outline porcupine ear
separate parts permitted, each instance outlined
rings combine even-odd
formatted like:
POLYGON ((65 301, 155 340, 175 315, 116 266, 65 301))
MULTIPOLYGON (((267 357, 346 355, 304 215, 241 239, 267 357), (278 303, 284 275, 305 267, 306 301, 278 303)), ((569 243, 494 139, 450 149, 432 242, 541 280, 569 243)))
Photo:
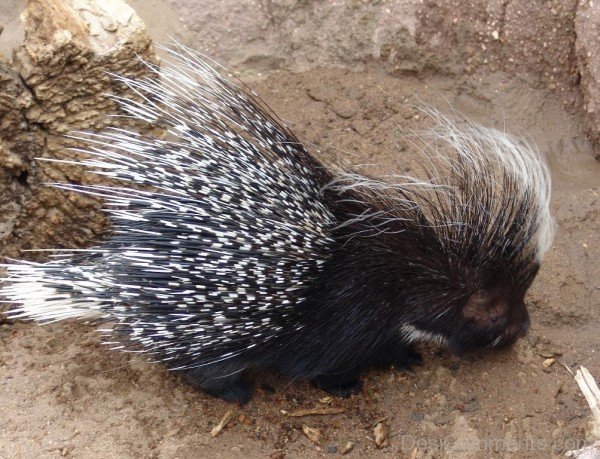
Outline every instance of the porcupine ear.
POLYGON ((478 290, 478 291, 470 295, 464 306, 462 306, 461 313, 464 318, 473 320, 477 325, 485 325, 496 322, 497 319, 505 316, 508 310, 507 303, 502 301, 495 300, 492 294, 486 290, 478 290))

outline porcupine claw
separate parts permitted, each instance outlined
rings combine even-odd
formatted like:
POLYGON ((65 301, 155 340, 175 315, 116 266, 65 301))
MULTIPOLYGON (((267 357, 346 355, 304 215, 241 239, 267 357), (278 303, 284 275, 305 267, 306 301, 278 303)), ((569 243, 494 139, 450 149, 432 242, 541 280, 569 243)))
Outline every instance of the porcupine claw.
POLYGON ((416 377, 413 367, 423 365, 423 359, 420 353, 412 347, 408 347, 403 351, 398 353, 395 358, 393 364, 395 368, 399 371, 404 373, 412 377, 416 377))
POLYGON ((236 374, 227 377, 223 377, 207 379, 200 368, 185 370, 184 375, 188 382, 195 388, 215 397, 219 398, 227 402, 237 404, 242 407, 251 399, 253 391, 253 386, 244 380, 240 375, 236 374))
POLYGON ((328 376, 322 376, 314 379, 313 381, 316 386, 320 389, 335 396, 343 398, 348 398, 352 395, 355 395, 361 392, 362 384, 358 378, 345 381, 335 380, 328 376))

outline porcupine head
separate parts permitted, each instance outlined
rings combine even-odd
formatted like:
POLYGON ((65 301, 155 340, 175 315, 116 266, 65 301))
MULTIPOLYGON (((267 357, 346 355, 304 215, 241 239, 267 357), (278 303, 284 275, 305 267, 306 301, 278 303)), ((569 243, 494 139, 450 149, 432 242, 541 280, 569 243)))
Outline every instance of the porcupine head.
POLYGON ((103 332, 114 347, 146 351, 175 369, 193 370, 200 388, 224 398, 244 400, 249 391, 223 393, 225 385, 234 386, 243 372, 254 367, 272 367, 298 377, 314 378, 348 368, 359 370, 389 351, 382 364, 402 358, 404 346, 416 341, 431 340, 458 350, 509 345, 528 330, 529 318, 523 299, 552 240, 552 219, 549 212, 550 177, 534 148, 495 129, 484 128, 425 109, 437 127, 418 138, 416 173, 376 179, 317 160, 259 99, 242 87, 227 80, 199 54, 179 45, 166 49, 175 63, 162 69, 150 67, 161 78, 119 79, 140 97, 135 100, 117 98, 127 115, 167 129, 167 139, 155 139, 119 129, 87 135, 86 159, 80 162, 97 174, 121 181, 123 186, 54 184, 63 189, 103 197, 114 224, 112 237, 89 250, 56 258, 46 263, 17 263, 6 266, 11 276, 0 293, 18 306, 12 315, 46 321, 74 318, 106 320, 115 325, 103 332))
POLYGON ((473 349, 509 346, 527 333, 530 321, 525 302, 525 294, 537 274, 542 257, 552 242, 554 224, 549 212, 550 182, 549 172, 533 147, 498 130, 443 116, 433 109, 424 108, 436 125, 429 134, 420 135, 418 140, 420 179, 403 176, 389 177, 388 181, 377 180, 351 173, 338 175, 328 187, 337 195, 340 212, 350 216, 337 230, 339 240, 345 240, 355 257, 362 257, 356 266, 366 281, 368 271, 371 276, 362 294, 367 297, 378 291, 381 319, 398 329, 398 336, 408 342, 426 340, 445 344, 458 353, 473 349))

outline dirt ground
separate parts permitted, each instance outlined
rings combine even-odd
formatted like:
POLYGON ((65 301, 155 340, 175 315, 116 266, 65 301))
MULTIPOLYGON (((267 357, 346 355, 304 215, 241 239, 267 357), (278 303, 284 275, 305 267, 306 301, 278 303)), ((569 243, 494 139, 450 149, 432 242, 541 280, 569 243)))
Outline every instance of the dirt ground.
POLYGON ((271 107, 317 152, 324 148, 357 164, 372 163, 391 173, 403 169, 403 153, 408 147, 407 132, 425 127, 416 105, 430 103, 445 111, 456 110, 483 124, 499 126, 532 140, 547 157, 553 173, 552 209, 558 225, 556 239, 526 300, 533 319, 531 333, 509 350, 459 359, 438 348, 424 348, 425 363, 412 377, 392 369, 367 374, 363 393, 346 400, 333 399, 329 405, 345 409, 342 413, 324 416, 290 417, 284 412, 324 405, 319 400, 326 395, 304 382, 292 382, 272 374, 259 377, 256 395, 246 407, 237 408, 194 391, 175 374, 147 361, 141 356, 111 352, 101 346, 93 325, 66 323, 41 326, 23 323, 0 325, 0 457, 155 457, 166 458, 221 457, 304 457, 339 456, 348 442, 355 443, 349 457, 480 458, 490 457, 521 458, 557 457, 588 442, 586 435, 589 410, 568 370, 584 365, 600 380, 600 164, 596 159, 600 154, 584 137, 582 114, 568 106, 550 89, 533 89, 526 79, 496 71, 474 78, 469 76, 403 75, 389 76, 379 66, 367 64, 358 72, 340 68, 319 68, 297 73, 278 70, 259 75, 248 71, 246 79, 271 107), (389 426, 389 446, 376 448, 373 430, 379 421, 389 426), (228 410, 233 410, 233 419, 219 436, 211 439, 210 432, 228 410), (303 425, 318 429, 324 434, 319 448, 302 433, 303 425), (557 361, 548 367, 543 365, 552 357, 557 361))

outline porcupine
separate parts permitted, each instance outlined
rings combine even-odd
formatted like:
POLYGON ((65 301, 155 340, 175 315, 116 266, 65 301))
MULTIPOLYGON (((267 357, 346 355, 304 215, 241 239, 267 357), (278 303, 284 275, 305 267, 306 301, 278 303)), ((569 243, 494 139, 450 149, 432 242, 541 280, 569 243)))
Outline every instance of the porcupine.
POLYGON ((86 135, 88 157, 80 162, 96 173, 123 182, 123 186, 60 184, 54 186, 103 198, 114 225, 111 237, 88 251, 74 252, 44 263, 18 262, 6 265, 10 275, 1 292, 7 300, 18 304, 10 316, 47 321, 75 318, 110 323, 102 331, 108 343, 117 349, 145 351, 174 369, 182 370, 194 387, 225 400, 245 403, 253 392, 246 375, 255 370, 268 370, 310 380, 327 392, 346 397, 359 391, 361 373, 374 366, 393 364, 404 369, 421 361, 413 345, 419 341, 432 341, 456 351, 507 346, 526 334, 530 319, 523 299, 551 242, 553 225, 549 210, 550 178, 546 167, 532 147, 497 130, 476 125, 426 109, 438 124, 422 151, 422 177, 401 176, 383 181, 340 168, 315 158, 251 90, 225 77, 204 57, 180 44, 167 47, 172 63, 160 69, 147 64, 160 78, 129 79, 115 76, 139 96, 138 100, 116 98, 128 115, 168 130, 168 138, 151 138, 121 129, 86 135))

